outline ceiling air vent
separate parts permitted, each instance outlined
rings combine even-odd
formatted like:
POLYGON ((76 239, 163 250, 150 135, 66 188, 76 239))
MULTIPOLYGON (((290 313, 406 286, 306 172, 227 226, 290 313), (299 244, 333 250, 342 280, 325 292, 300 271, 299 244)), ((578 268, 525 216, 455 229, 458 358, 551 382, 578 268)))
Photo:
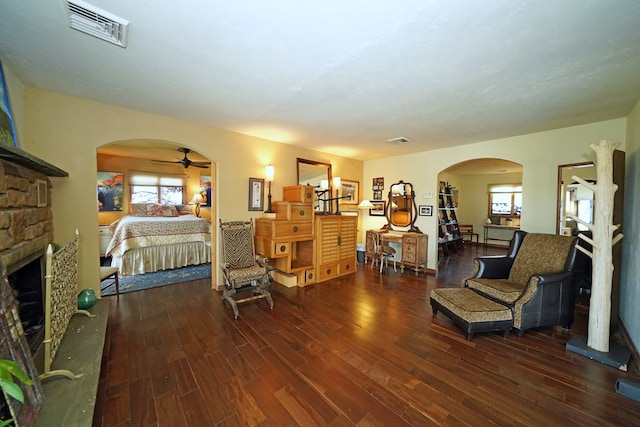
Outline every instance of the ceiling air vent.
POLYGON ((387 140, 388 143, 394 145, 399 145, 406 144, 410 142, 410 139, 409 139, 405 137, 396 137, 398 138, 394 138, 387 140))
POLYGON ((77 30, 119 46, 123 48, 127 46, 127 38, 129 22, 93 6, 80 0, 75 0, 71 1, 67 0, 66 4, 69 14, 70 27, 77 30))

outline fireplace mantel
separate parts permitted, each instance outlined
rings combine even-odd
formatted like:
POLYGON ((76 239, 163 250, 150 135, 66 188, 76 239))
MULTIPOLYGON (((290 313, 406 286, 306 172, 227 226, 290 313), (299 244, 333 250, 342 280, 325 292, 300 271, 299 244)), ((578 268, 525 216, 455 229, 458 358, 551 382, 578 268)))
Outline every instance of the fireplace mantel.
POLYGON ((48 176, 59 177, 68 177, 68 172, 67 172, 24 151, 16 147, 4 146, 0 146, 0 159, 17 164, 30 169, 44 174, 48 176))

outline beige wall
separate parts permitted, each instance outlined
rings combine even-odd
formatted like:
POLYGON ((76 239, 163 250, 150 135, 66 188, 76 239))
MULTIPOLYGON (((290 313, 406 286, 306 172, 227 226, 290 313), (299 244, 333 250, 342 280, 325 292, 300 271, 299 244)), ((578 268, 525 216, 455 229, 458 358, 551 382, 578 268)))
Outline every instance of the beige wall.
MULTIPOLYGON (((531 232, 554 232, 556 224, 556 203, 557 165, 562 164, 587 161, 595 159, 588 145, 605 138, 621 142, 624 151, 626 120, 623 118, 502 139, 402 156, 366 161, 364 167, 364 197, 371 198, 371 180, 375 177, 385 177, 385 193, 389 184, 401 180, 413 183, 416 194, 416 204, 436 204, 437 186, 439 173, 450 166, 460 162, 477 158, 499 158, 518 163, 523 165, 523 215, 521 219, 521 228, 531 232), (426 199, 425 196, 431 192, 435 199, 426 199)), ((420 216, 415 223, 421 230, 429 235, 429 268, 435 269, 437 265, 437 241, 436 237, 437 216, 430 217, 420 216)), ((381 219, 364 216, 363 230, 379 227, 385 223, 381 219)), ((460 198, 460 204, 464 204, 466 200, 460 198)))
POLYGON ((620 304, 620 316, 636 348, 640 350, 640 317, 637 312, 640 305, 640 252, 640 207, 640 166, 640 100, 627 118, 627 136, 625 152, 626 160, 626 165, 624 209, 624 217, 622 249, 620 304))
MULTIPOLYGON (((98 220, 95 191, 97 164, 96 148, 116 141, 142 139, 154 139, 172 142, 195 150, 215 163, 216 174, 218 215, 214 219, 214 229, 218 218, 229 220, 260 217, 262 212, 248 212, 248 177, 264 177, 264 166, 270 163, 275 166, 275 178, 272 189, 273 200, 281 200, 282 186, 296 185, 297 157, 332 163, 334 175, 360 181, 362 174, 362 162, 233 133, 209 127, 126 109, 28 87, 24 87, 24 137, 21 142, 21 148, 69 172, 69 178, 52 178, 53 191, 54 237, 57 241, 68 241, 77 227, 81 232, 80 274, 81 287, 92 287, 97 290, 99 285, 98 272, 99 257, 97 232, 98 220)), ((213 284, 220 284, 219 269, 214 264, 213 284)))

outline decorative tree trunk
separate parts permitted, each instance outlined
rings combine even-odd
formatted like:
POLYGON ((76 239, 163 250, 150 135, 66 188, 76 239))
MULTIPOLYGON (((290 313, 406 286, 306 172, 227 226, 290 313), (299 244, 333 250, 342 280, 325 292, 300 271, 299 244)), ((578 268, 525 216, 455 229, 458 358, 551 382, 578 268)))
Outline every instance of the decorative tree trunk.
POLYGON ((594 192, 595 206, 593 218, 593 224, 588 224, 573 216, 571 217, 592 231, 592 239, 582 234, 578 236, 592 245, 592 253, 580 246, 577 248, 592 258, 592 279, 587 346, 601 352, 609 352, 610 319, 613 270, 612 246, 619 242, 623 237, 621 233, 617 234, 614 239, 614 232, 621 226, 612 224, 613 218, 614 196, 618 187, 613 181, 613 152, 621 144, 603 140, 596 144, 591 144, 590 148, 596 153, 596 164, 597 181, 594 185, 578 177, 571 177, 594 192))

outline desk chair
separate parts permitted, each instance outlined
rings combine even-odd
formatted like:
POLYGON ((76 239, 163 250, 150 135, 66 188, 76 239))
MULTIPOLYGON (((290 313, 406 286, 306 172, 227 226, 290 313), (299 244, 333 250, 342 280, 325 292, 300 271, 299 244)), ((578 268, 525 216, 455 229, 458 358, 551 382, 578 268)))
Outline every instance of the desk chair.
POLYGON ((463 241, 467 241, 472 244, 474 237, 475 237, 476 244, 479 244, 479 234, 474 232, 473 229, 473 225, 471 224, 459 224, 458 226, 460 234, 463 240, 463 241), (467 240, 465 240, 465 236, 466 237, 470 238, 467 240))
MULTIPOLYGON (((371 235, 372 237, 374 249, 374 260, 378 260, 380 263, 380 273, 384 272, 383 271, 384 267, 388 267, 388 262, 390 258, 393 262, 394 271, 397 271, 396 266, 396 261, 395 256, 397 251, 392 247, 383 243, 382 238, 382 233, 378 232, 372 231, 371 235)), ((376 263, 372 261, 372 267, 376 263)))
POLYGON ((119 271, 118 267, 111 267, 108 266, 104 267, 100 267, 100 279, 101 283, 100 287, 101 292, 111 286, 115 285, 115 291, 116 297, 119 297, 119 271), (102 282, 110 278, 114 281, 104 286, 102 284, 102 282))

